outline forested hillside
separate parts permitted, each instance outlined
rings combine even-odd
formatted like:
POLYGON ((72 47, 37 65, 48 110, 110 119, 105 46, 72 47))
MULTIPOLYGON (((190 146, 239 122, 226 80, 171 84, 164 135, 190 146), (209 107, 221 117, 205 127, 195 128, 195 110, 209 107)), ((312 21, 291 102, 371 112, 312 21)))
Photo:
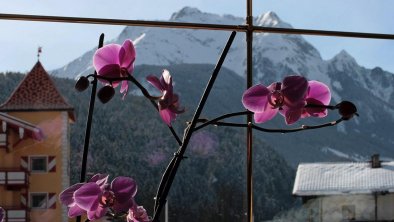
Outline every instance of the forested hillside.
MULTIPOLYGON (((132 93, 123 100, 118 92, 108 104, 103 105, 97 99, 94 114, 87 170, 91 173, 108 173, 112 176, 123 175, 135 178, 139 186, 137 201, 152 212, 153 198, 162 174, 172 155, 178 148, 177 144, 153 107, 139 92, 135 86, 131 85, 132 93)), ((246 210, 245 194, 246 182, 246 154, 244 129, 239 129, 210 126, 196 133, 186 153, 187 158, 182 163, 169 196, 170 221, 208 221, 217 222, 240 221, 246 210)), ((255 138, 254 145, 254 167, 255 217, 256 221, 270 218, 281 210, 289 208, 295 200, 291 196, 294 171, 287 164, 272 148, 255 138)), ((169 67, 147 66, 137 66, 134 74, 141 82, 145 82, 144 77, 149 74, 160 75, 162 68, 168 68, 172 74, 175 84, 175 91, 180 94, 181 105, 188 110, 175 121, 174 127, 180 135, 193 114, 213 67, 212 65, 174 65, 169 67)), ((74 106, 77 118, 71 129, 71 167, 72 183, 78 182, 85 127, 90 94, 90 90, 80 93, 74 90, 74 80, 68 79, 54 78, 55 83, 68 102, 74 106)), ((225 113, 243 110, 241 102, 242 87, 237 87, 245 80, 225 68, 220 74, 202 116, 211 118, 225 113)), ((0 74, 0 98, 3 103, 23 77, 23 74, 0 74)), ((152 94, 160 93, 144 83, 152 94)))

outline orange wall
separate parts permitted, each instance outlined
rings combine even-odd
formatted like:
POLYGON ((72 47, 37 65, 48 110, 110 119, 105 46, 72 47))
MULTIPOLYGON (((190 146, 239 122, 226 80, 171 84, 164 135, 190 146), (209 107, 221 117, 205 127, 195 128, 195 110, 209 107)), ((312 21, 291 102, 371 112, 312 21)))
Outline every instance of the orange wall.
MULTIPOLYGON (((62 166, 64 165, 62 161, 65 159, 62 157, 65 153, 62 149, 64 142, 65 136, 68 141, 68 127, 64 128, 64 124, 68 124, 68 120, 65 121, 65 112, 17 112, 13 113, 8 113, 8 114, 38 126, 42 130, 45 137, 44 141, 37 141, 30 139, 23 140, 14 147, 12 152, 6 154, 5 149, 0 149, 0 167, 13 167, 20 168, 21 156, 30 156, 34 155, 51 156, 56 156, 56 172, 38 173, 31 173, 29 178, 30 182, 29 192, 56 193, 57 196, 63 189, 62 179, 64 171, 62 166)), ((62 221, 62 208, 57 197, 56 209, 31 209, 31 222, 40 221, 62 221)), ((12 197, 9 191, 4 194, 4 189, 0 188, 0 205, 15 205, 19 206, 20 200, 20 195, 15 195, 19 198, 12 197), (14 203, 9 203, 11 199, 14 203)), ((69 151, 65 154, 69 156, 69 151)), ((64 176, 68 178, 68 174, 64 176)))

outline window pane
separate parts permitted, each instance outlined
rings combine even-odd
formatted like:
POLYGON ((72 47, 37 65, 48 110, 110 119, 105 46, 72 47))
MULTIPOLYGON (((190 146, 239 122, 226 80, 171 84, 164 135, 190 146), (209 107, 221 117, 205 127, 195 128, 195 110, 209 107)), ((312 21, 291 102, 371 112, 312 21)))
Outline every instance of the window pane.
POLYGON ((47 194, 45 193, 34 193, 36 194, 31 194, 31 208, 47 208, 47 194))
POLYGON ((1 133, 0 136, 0 146, 6 146, 6 134, 5 133, 1 133))
POLYGON ((34 172, 46 172, 47 170, 47 158, 45 157, 32 157, 31 160, 31 171, 34 172))

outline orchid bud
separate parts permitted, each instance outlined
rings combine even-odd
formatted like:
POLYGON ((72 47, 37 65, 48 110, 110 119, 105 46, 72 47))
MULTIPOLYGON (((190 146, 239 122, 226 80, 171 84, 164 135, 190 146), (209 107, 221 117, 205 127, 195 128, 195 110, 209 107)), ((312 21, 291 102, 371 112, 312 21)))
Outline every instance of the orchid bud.
POLYGON ((351 102, 347 101, 342 101, 342 102, 336 105, 336 106, 339 110, 339 114, 341 115, 344 120, 348 120, 352 118, 354 115, 358 115, 357 113, 357 109, 355 105, 351 102))
POLYGON ((107 85, 100 89, 97 95, 101 102, 104 104, 110 101, 114 95, 115 93, 115 91, 113 87, 109 85, 107 85))
POLYGON ((87 77, 83 76, 81 76, 77 81, 75 85, 75 89, 80 92, 84 91, 85 90, 89 87, 89 83, 90 83, 87 77))

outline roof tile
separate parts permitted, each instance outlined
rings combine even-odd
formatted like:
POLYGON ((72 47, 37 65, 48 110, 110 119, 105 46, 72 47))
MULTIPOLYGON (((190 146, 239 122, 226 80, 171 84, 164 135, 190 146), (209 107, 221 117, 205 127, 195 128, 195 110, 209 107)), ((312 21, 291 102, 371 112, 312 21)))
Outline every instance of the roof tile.
POLYGON ((25 77, 14 91, 6 102, 0 106, 0 111, 6 112, 7 111, 32 111, 55 110, 73 110, 73 107, 67 103, 63 97, 59 92, 51 79, 49 75, 45 70, 40 62, 38 61, 29 73, 25 77))

